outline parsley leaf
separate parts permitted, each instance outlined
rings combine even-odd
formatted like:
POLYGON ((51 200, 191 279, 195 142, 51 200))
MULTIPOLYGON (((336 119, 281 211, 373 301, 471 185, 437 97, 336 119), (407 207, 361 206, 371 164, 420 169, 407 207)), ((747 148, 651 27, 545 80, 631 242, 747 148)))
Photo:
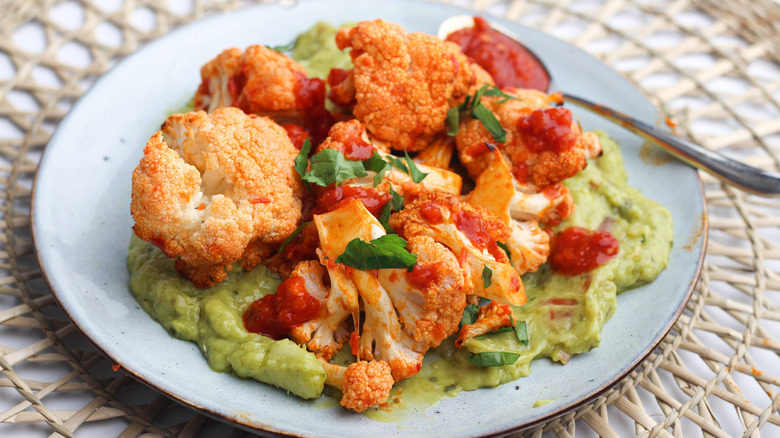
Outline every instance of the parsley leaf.
POLYGON ((303 178, 307 169, 308 160, 308 156, 311 150, 311 144, 308 137, 304 142, 300 151, 296 157, 294 161, 294 167, 297 173, 303 178))
POLYGON ((389 219, 392 207, 392 202, 387 202, 383 207, 379 218, 378 219, 388 234, 398 234, 389 226, 389 219))
POLYGON ((409 175, 411 175, 410 171, 403 159, 389 155, 387 157, 388 162, 394 167, 400 170, 409 175))
POLYGON ((391 184, 390 188, 390 192, 392 196, 392 207, 394 211, 400 211, 404 209, 404 200, 403 196, 394 191, 391 184))
POLYGON ((520 321, 514 326, 514 330, 518 339, 524 346, 528 346, 529 342, 529 338, 527 330, 527 326, 525 321, 520 321))
POLYGON ((367 242, 358 238, 354 239, 348 243, 343 254, 342 253, 335 262, 344 264, 360 270, 404 268, 411 269, 417 262, 417 255, 409 252, 405 248, 408 242, 396 234, 389 234, 367 242))
POLYGON ((492 283, 492 271, 487 265, 483 265, 483 269, 481 277, 483 281, 483 286, 486 290, 492 283))
POLYGON ((363 165, 366 171, 371 171, 376 173, 373 180, 373 187, 377 187, 381 183, 384 178, 384 176, 392 167, 392 165, 380 157, 376 151, 374 151, 371 157, 364 161, 363 160, 363 165))
POLYGON ((483 353, 469 354, 467 358, 469 362, 479 367, 494 367, 514 364, 520 356, 519 354, 506 352, 481 352, 483 353))
POLYGON ((510 264, 512 263, 512 254, 507 244, 502 242, 497 241, 496 243, 498 247, 502 249, 506 254, 509 260, 510 264))
POLYGON ((293 51, 295 47, 297 42, 297 38, 295 39, 294 39, 290 42, 286 44, 273 46, 266 45, 266 47, 270 49, 281 53, 293 51))
POLYGON ((333 183, 339 184, 348 179, 367 176, 365 169, 362 162, 347 160, 342 152, 332 149, 325 149, 310 158, 311 170, 304 175, 303 180, 325 187, 333 183))
POLYGON ((472 117, 478 119, 495 140, 500 143, 506 142, 506 131, 497 119, 493 113, 480 103, 472 109, 472 117))
POLYGON ((479 120, 497 142, 502 143, 506 142, 506 132, 496 118, 494 114, 481 103, 482 96, 495 97, 504 97, 494 103, 501 104, 509 100, 517 100, 519 99, 502 91, 498 88, 489 84, 485 84, 472 95, 466 96, 463 103, 448 110, 446 122, 448 129, 448 136, 454 136, 458 134, 460 121, 464 115, 468 114, 472 117, 479 120))
POLYGON ((479 306, 474 304, 468 304, 465 308, 460 324, 462 326, 468 324, 472 324, 476 321, 479 308, 479 306))
POLYGON ((296 238, 300 235, 305 227, 312 223, 311 220, 303 223, 292 232, 288 237, 284 239, 281 246, 277 252, 280 253, 296 238))
POLYGON ((448 129, 447 136, 456 136, 459 131, 459 126, 461 109, 461 105, 452 107, 448 110, 447 115, 446 122, 448 129))
POLYGON ((419 183, 429 174, 424 172, 420 171, 415 162, 412 160, 407 151, 404 151, 407 164, 409 169, 409 173, 415 183, 419 183))

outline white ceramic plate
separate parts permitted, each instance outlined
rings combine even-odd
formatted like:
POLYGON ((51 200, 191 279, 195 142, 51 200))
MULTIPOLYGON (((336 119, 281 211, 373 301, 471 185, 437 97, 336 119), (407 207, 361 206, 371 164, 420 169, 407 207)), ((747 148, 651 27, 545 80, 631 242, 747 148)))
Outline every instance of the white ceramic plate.
MULTIPOLYGON (((700 271, 706 228, 702 190, 695 171, 675 161, 658 166, 646 165, 639 157, 641 140, 604 120, 574 109, 586 129, 603 129, 621 143, 631 184, 671 210, 675 223, 675 243, 668 268, 652 284, 619 296, 617 313, 605 326, 600 348, 574 358, 565 367, 543 359, 533 363, 531 376, 493 389, 464 392, 425 411, 410 410, 399 423, 381 423, 339 408, 323 409, 270 386, 211 371, 194 344, 173 339, 136 304, 127 287, 126 254, 132 223, 129 212, 131 172, 140 159, 145 142, 158 127, 167 112, 184 104, 199 86, 199 67, 227 47, 286 43, 319 20, 340 23, 380 17, 403 25, 408 30, 435 34, 441 20, 464 11, 439 4, 384 0, 321 0, 303 1, 291 8, 267 4, 194 23, 151 43, 109 72, 81 99, 58 128, 43 157, 34 190, 33 229, 39 258, 50 287, 75 324, 101 351, 130 374, 178 400, 208 414, 253 429, 302 436, 459 436, 490 435, 530 426, 593 399, 635 368, 662 339, 682 310, 700 271), (537 399, 554 399, 551 403, 534 409, 537 399)), ((616 73, 583 52, 544 34, 497 20, 516 32, 543 57, 562 89, 628 113, 646 122, 655 122, 655 109, 640 93, 616 73)))

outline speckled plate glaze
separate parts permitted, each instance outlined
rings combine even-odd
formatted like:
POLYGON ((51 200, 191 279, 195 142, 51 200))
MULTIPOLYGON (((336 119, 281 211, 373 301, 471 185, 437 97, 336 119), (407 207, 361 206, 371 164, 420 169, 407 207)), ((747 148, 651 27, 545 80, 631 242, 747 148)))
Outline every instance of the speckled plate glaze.
MULTIPOLYGON (((641 140, 606 121, 573 107, 586 130, 603 129, 621 143, 631 184, 672 211, 675 224, 675 243, 668 268, 651 284, 619 296, 617 314, 606 324, 599 349, 574 357, 565 367, 545 359, 533 363, 531 376, 496 388, 462 393, 426 410, 409 409, 398 423, 377 422, 339 408, 322 408, 322 403, 302 401, 273 387, 211 371, 195 345, 172 338, 140 309, 129 292, 126 257, 132 222, 129 212, 131 172, 140 159, 146 140, 159 126, 167 112, 184 104, 199 86, 199 67, 226 47, 256 44, 284 44, 319 20, 340 23, 380 17, 403 25, 408 30, 435 34, 441 20, 466 11, 438 4, 391 0, 320 0, 302 1, 290 8, 277 5, 264 5, 223 15, 189 25, 149 44, 112 69, 77 103, 49 143, 34 186, 33 230, 40 262, 53 293, 80 330, 106 355, 128 373, 189 406, 249 429, 298 436, 355 436, 454 437, 501 434, 533 425, 594 399, 634 369, 662 339, 682 311, 699 274, 706 237, 706 219, 701 184, 694 170, 676 161, 651 166, 640 159, 641 140), (552 398, 553 402, 534 409, 535 400, 552 398)), ((661 120, 648 100, 619 75, 584 52, 544 34, 499 20, 518 34, 541 55, 563 89, 631 114, 646 123, 661 120)))

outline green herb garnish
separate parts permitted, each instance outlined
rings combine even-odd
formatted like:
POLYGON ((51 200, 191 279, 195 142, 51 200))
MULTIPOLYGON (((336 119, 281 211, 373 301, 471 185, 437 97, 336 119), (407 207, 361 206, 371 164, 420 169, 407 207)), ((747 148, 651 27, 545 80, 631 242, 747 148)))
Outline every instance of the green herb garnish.
POLYGON ((498 247, 502 249, 506 254, 508 258, 510 263, 512 263, 512 254, 507 244, 502 242, 496 242, 496 243, 498 247))
POLYGON ((483 269, 481 277, 483 281, 483 286, 486 290, 492 283, 492 271, 487 265, 483 265, 483 269))
POLYGON ((479 306, 474 304, 468 304, 465 308, 460 324, 462 326, 468 324, 472 324, 476 321, 479 308, 479 306))
POLYGON ((336 259, 336 262, 350 266, 359 270, 384 269, 402 268, 411 269, 417 262, 417 255, 406 250, 407 241, 395 234, 389 234, 367 242, 358 238, 354 239, 348 243, 343 254, 336 259))
POLYGON ((520 355, 515 353, 503 352, 483 352, 481 353, 472 353, 467 356, 468 361, 479 367, 493 367, 510 365, 516 362, 520 355))
POLYGON ((409 155, 407 151, 404 151, 405 156, 408 166, 410 175, 415 183, 419 183, 429 174, 421 172, 416 164, 409 155))
POLYGON ((311 157, 310 162, 311 166, 311 170, 306 173, 303 178, 305 181, 325 187, 333 183, 340 184, 346 180, 354 178, 363 177, 367 175, 366 171, 362 162, 347 160, 342 152, 332 149, 325 149, 311 157))
POLYGON ((363 162, 364 170, 375 172, 376 174, 373 180, 373 187, 377 187, 381 183, 384 178, 384 175, 392 168, 391 164, 380 157, 376 151, 373 151, 372 156, 363 162))
POLYGON ((492 97, 499 96, 504 98, 496 102, 499 104, 503 103, 510 99, 517 100, 517 98, 505 93, 493 85, 485 84, 476 91, 473 96, 466 96, 463 103, 450 109, 447 114, 448 136, 454 136, 458 134, 460 120, 467 114, 480 121, 497 142, 502 143, 506 142, 506 131, 496 118, 495 115, 482 104, 481 99, 484 95, 492 97))
POLYGON ((378 219, 387 233, 388 234, 398 234, 389 226, 389 218, 391 213, 392 207, 392 202, 387 202, 383 207, 379 218, 378 219))
POLYGON ((288 236, 283 241, 281 246, 278 251, 278 253, 282 253, 283 250, 296 238, 302 233, 303 229, 311 223, 311 220, 303 223, 298 227, 288 236))
POLYGON ((303 178, 304 178, 307 169, 308 161, 308 156, 311 150, 311 144, 309 138, 307 137, 304 142, 300 151, 296 157, 294 161, 294 167, 297 173, 303 178))

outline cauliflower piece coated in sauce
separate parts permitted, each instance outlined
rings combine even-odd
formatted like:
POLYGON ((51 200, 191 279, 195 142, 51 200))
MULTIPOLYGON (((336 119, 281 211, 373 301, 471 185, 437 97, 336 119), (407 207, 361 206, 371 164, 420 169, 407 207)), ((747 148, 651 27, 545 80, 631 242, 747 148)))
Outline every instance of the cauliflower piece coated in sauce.
MULTIPOLYGON (((352 48, 351 55, 354 66, 351 74, 343 75, 345 81, 352 81, 355 93, 354 115, 365 124, 371 134, 381 140, 388 142, 393 149, 415 151, 422 149, 430 142, 434 135, 444 129, 447 112, 468 89, 474 81, 474 73, 469 67, 470 62, 455 44, 441 41, 437 37, 420 33, 408 33, 399 25, 380 20, 360 22, 357 26, 340 30, 337 34, 336 41, 339 49, 352 48)), ((339 101, 350 101, 348 93, 332 83, 341 94, 339 101)))
POLYGON ((308 78, 305 69, 295 61, 283 54, 261 45, 251 45, 245 51, 235 48, 225 50, 201 68, 202 83, 195 95, 194 102, 195 109, 211 112, 221 107, 235 106, 249 113, 262 114, 268 112, 286 111, 291 112, 310 108, 315 103, 324 99, 324 84, 322 80, 308 78), (301 89, 308 87, 321 88, 315 91, 318 95, 318 99, 312 100, 301 99, 301 89), (319 85, 309 83, 316 81, 319 85))
MULTIPOLYGON (((496 145, 511 166, 513 174, 520 184, 526 186, 529 193, 536 192, 546 187, 557 184, 581 171, 587 165, 587 159, 599 156, 601 152, 600 141, 595 133, 582 131, 579 125, 572 117, 568 109, 553 108, 552 104, 560 103, 560 96, 550 95, 534 90, 509 89, 502 90, 515 99, 506 99, 501 96, 482 96, 481 103, 493 113, 506 131, 506 141, 496 145)), ((489 164, 493 158, 484 143, 495 144, 494 138, 476 118, 462 118, 456 140, 459 158, 470 174, 475 179, 489 164)))
POLYGON ((445 246, 458 258, 459 262, 468 275, 468 288, 473 295, 514 305, 523 305, 527 301, 522 281, 513 267, 508 264, 508 259, 504 251, 497 246, 497 242, 505 242, 511 234, 511 228, 496 216, 481 208, 474 208, 456 196, 440 192, 433 192, 419 197, 408 205, 402 211, 392 214, 389 221, 391 227, 401 236, 408 240, 415 236, 428 236, 445 246), (491 271, 492 282, 486 287, 481 277, 486 268, 491 271))
POLYGON ((156 243, 169 257, 176 258, 176 269, 198 287, 205 288, 223 280, 232 263, 239 262, 247 269, 251 269, 296 228, 301 215, 302 182, 292 167, 297 152, 282 128, 268 118, 247 115, 237 108, 223 108, 209 115, 202 111, 169 116, 161 130, 151 137, 144 150, 144 155, 132 176, 131 213, 135 221, 134 232, 139 238, 156 243))
POLYGON ((324 108, 326 84, 322 79, 309 77, 303 67, 291 58, 270 48, 260 45, 251 45, 245 51, 235 48, 225 50, 201 68, 202 82, 196 93, 193 101, 195 110, 204 110, 211 113, 218 108, 235 106, 247 113, 270 117, 287 128, 299 131, 305 129, 306 134, 311 136, 312 141, 317 145, 325 137, 329 128, 334 122, 332 115, 324 108))

